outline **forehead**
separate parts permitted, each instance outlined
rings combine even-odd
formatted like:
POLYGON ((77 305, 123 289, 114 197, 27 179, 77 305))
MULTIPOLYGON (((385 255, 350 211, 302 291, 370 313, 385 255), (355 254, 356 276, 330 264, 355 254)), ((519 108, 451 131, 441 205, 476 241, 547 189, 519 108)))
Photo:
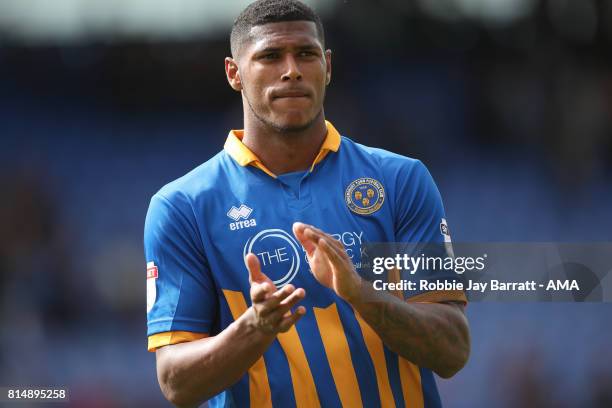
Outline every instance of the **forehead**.
POLYGON ((270 47, 281 48, 295 46, 313 45, 323 47, 318 37, 316 25, 314 22, 306 21, 290 21, 288 22, 279 22, 266 24, 252 27, 250 31, 250 40, 249 49, 253 52, 270 47))

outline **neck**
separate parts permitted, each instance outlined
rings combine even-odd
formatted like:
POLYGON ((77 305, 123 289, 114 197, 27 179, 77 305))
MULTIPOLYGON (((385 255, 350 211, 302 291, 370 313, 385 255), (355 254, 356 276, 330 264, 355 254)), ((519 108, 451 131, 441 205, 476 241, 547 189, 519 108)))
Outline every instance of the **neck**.
POLYGON ((323 111, 321 111, 315 120, 308 128, 297 131, 280 131, 269 126, 256 118, 249 118, 245 115, 243 143, 254 153, 267 168, 275 174, 281 174, 309 169, 315 159, 326 136, 327 132, 323 111))

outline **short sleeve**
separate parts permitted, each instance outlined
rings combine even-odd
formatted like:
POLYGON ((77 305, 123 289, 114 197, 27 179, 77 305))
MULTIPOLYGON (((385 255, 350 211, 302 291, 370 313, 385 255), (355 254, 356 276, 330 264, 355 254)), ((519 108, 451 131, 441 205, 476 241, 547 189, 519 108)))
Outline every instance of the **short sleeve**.
POLYGON ((218 308, 216 291, 191 207, 188 202, 177 199, 172 202, 158 193, 151 200, 145 221, 144 236, 144 246, 147 265, 147 314, 148 336, 163 332, 180 331, 199 333, 210 333, 218 308))
MULTIPOLYGON (((441 196, 439 191, 430 173, 422 162, 415 160, 407 163, 399 169, 396 181, 396 200, 395 229, 396 241, 403 250, 413 257, 447 259, 452 256, 451 240, 441 196)), ((425 280, 429 282, 462 282, 461 276, 452 270, 435 268, 421 269, 412 274, 402 272, 401 279, 412 280, 419 284, 416 291, 405 291, 405 298, 423 299, 429 301, 449 301, 456 300, 465 301, 464 291, 448 290, 437 290, 430 293, 420 287, 420 281, 425 280)))
POLYGON ((440 230, 440 225, 445 218, 444 209, 439 191, 427 168, 420 161, 415 160, 411 166, 405 165, 399 170, 400 176, 396 180, 397 185, 396 206, 397 210, 395 228, 397 242, 426 243, 444 242, 444 238, 440 230))

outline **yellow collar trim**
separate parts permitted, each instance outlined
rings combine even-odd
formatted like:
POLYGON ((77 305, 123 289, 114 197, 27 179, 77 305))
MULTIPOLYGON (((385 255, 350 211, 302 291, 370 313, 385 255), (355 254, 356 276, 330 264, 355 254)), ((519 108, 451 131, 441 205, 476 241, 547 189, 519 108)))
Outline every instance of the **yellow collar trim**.
MULTIPOLYGON (((230 130, 223 149, 241 166, 253 165, 272 177, 276 178, 276 175, 267 168, 260 160, 247 146, 242 143, 242 139, 244 135, 244 130, 230 130)), ((323 160, 330 151, 337 152, 341 143, 341 138, 339 133, 330 122, 326 121, 327 133, 319 152, 310 168, 311 173, 315 166, 323 160)))

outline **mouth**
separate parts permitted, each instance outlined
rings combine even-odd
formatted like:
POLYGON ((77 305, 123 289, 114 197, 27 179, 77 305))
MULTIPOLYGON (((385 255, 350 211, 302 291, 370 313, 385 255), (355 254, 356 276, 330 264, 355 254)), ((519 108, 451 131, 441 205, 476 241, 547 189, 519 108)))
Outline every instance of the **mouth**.
POLYGON ((287 91, 281 91, 277 92, 272 95, 273 100, 281 99, 302 98, 309 98, 310 96, 307 92, 299 90, 289 90, 287 91))

